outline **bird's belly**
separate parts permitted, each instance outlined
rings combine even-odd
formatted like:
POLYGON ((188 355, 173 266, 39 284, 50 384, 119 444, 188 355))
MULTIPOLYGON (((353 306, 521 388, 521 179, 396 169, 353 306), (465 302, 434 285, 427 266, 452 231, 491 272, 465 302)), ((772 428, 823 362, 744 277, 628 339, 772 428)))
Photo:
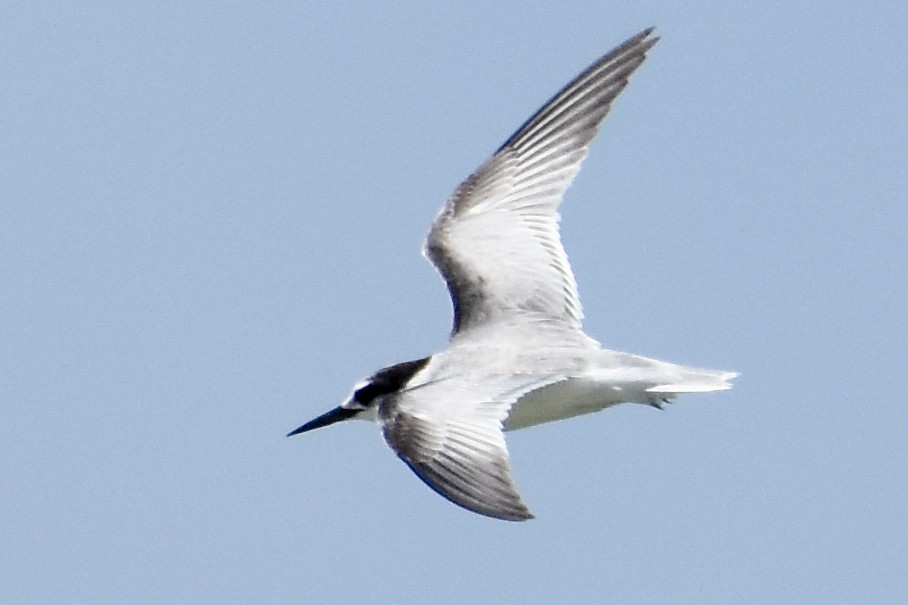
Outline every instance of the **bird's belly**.
POLYGON ((632 393, 621 385, 612 384, 606 385, 589 378, 571 378, 526 394, 515 403, 504 423, 505 430, 515 430, 579 415, 595 412, 619 403, 640 400, 640 393, 632 393))

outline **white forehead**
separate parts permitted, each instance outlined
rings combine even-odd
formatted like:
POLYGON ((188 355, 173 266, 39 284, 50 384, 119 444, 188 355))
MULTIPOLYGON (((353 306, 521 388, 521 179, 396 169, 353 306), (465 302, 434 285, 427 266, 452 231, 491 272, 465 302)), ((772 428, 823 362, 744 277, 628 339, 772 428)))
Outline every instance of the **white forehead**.
POLYGON ((370 383, 370 379, 366 378, 361 380, 354 384, 350 392, 344 401, 340 406, 349 409, 355 409, 362 410, 352 418, 359 420, 374 421, 378 420, 377 411, 377 406, 370 406, 364 409, 361 403, 355 400, 355 395, 358 390, 366 386, 370 383))
POLYGON ((349 408, 362 408, 362 403, 356 400, 356 392, 372 383, 371 377, 360 380, 356 382, 340 407, 349 408))

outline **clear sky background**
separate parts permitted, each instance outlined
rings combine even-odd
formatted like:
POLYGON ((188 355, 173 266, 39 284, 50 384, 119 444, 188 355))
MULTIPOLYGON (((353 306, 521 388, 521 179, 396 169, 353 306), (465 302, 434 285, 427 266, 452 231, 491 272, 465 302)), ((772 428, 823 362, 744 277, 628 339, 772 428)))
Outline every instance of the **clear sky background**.
POLYGON ((908 277, 908 45, 908 3, 893 2, 714 2, 386 3, 383 7, 354 3, 12 3, 0 7, 0 600, 18 603, 904 603, 908 595, 908 408, 905 395, 908 277), (588 332, 607 346, 677 362, 741 371, 733 392, 683 397, 664 412, 633 405, 508 435, 517 484, 538 519, 517 525, 472 515, 430 492, 385 446, 375 426, 354 422, 287 440, 284 433, 342 401, 355 381, 383 366, 444 347, 451 309, 443 284, 419 252, 428 227, 447 194, 552 94, 599 55, 651 24, 663 38, 617 102, 563 207, 563 237, 579 282, 588 332))

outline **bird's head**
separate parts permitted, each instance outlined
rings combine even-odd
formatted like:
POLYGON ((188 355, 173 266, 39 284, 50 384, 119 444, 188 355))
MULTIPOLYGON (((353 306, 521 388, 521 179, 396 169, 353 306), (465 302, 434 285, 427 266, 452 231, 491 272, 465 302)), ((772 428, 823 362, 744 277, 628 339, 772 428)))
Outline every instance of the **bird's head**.
POLYGON ((288 433, 288 437, 333 424, 337 422, 354 418, 373 420, 377 418, 381 402, 388 396, 396 393, 405 387, 412 377, 420 371, 428 362, 430 357, 396 364, 382 369, 356 384, 350 396, 339 406, 313 419, 288 433))

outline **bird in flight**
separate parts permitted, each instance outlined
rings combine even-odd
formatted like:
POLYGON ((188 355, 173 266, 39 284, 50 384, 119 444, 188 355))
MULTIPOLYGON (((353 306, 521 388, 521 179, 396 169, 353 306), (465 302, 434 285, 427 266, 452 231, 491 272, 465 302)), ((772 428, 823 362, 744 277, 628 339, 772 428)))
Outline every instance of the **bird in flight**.
POLYGON ((658 39, 649 28, 609 51, 569 83, 511 135, 500 148, 456 189, 435 218, 423 250, 445 280, 453 303, 453 327, 447 348, 430 356, 385 367, 357 384, 348 398, 339 406, 293 430, 291 436, 352 418, 377 421, 387 445, 432 489, 455 504, 478 514, 519 522, 533 517, 514 486, 504 432, 593 412, 627 401, 660 407, 679 394, 726 390, 737 373, 688 367, 603 348, 581 329, 582 312, 577 286, 560 239, 558 209, 564 193, 574 179, 605 116, 658 39))

